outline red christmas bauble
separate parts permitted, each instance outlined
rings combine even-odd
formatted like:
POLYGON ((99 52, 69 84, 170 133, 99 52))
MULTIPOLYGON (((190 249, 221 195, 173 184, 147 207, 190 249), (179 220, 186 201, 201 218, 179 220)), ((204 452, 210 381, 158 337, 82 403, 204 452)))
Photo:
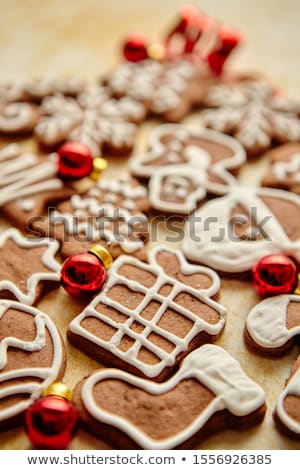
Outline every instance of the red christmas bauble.
POLYGON ((77 142, 67 142, 61 146, 58 150, 58 174, 61 178, 70 179, 80 179, 89 175, 93 168, 93 158, 90 149, 85 145, 81 143, 77 142))
POLYGON ((284 255, 276 254, 266 256, 259 261, 253 270, 253 284, 258 293, 262 296, 285 294, 293 292, 294 289, 297 283, 297 269, 295 264, 291 259, 284 255))
POLYGON ((73 438, 76 432, 77 427, 78 415, 72 404, 67 400, 59 396, 52 396, 50 395, 42 398, 35 402, 27 411, 25 417, 25 428, 29 438, 34 447, 41 449, 65 449, 73 438))
POLYGON ((123 48, 123 53, 124 57, 127 61, 134 62, 138 62, 144 60, 148 58, 148 41, 145 35, 141 33, 135 32, 137 33, 132 33, 128 35, 124 43, 123 48))
POLYGON ((101 261, 94 255, 90 253, 79 253, 66 259, 62 266, 61 273, 61 284, 68 293, 73 296, 78 296, 91 295, 99 291, 102 287, 105 281, 106 275, 105 269, 101 261))

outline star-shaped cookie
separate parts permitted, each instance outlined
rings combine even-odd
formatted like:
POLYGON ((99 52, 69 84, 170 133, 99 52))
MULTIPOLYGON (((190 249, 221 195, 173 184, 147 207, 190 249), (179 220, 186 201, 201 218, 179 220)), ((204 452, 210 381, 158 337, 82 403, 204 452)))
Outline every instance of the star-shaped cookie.
POLYGON ((55 258, 59 245, 57 241, 49 239, 26 238, 19 232, 15 229, 8 229, 0 233, 0 298, 16 299, 28 305, 36 304, 44 291, 52 287, 56 287, 60 277, 60 265, 55 258))

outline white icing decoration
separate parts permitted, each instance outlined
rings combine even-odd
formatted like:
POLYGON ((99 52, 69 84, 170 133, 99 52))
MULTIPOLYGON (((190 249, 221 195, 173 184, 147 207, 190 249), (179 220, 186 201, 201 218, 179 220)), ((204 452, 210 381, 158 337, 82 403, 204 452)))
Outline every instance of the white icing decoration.
POLYGON ((214 301, 210 297, 218 292, 220 285, 220 280, 217 274, 208 268, 189 264, 180 252, 168 250, 157 247, 150 252, 149 259, 150 264, 143 263, 135 258, 124 255, 119 257, 110 268, 108 281, 104 289, 90 304, 85 310, 72 321, 69 327, 72 332, 83 337, 95 345, 108 350, 119 358, 140 370, 146 376, 150 378, 156 377, 166 368, 175 365, 177 356, 187 351, 189 343, 200 333, 204 331, 211 336, 219 334, 225 325, 226 309, 214 301), (206 289, 199 289, 185 284, 167 275, 157 263, 156 258, 161 251, 170 252, 176 256, 180 264, 181 270, 184 274, 202 273, 209 277, 213 283, 206 289), (178 294, 184 292, 188 293, 219 313, 220 318, 215 324, 209 323, 191 311, 174 301, 178 294), (185 337, 181 338, 157 325, 167 308, 173 309, 179 314, 191 320, 193 325, 185 337), (119 284, 127 286, 130 290, 142 293, 144 298, 134 311, 111 299, 107 294, 112 287, 119 284), (118 272, 123 264, 134 266, 151 273, 156 277, 155 284, 148 289, 137 281, 127 279, 118 272), (103 340, 81 326, 81 322, 87 317, 92 317, 100 320, 115 328, 116 332, 108 342, 103 340), (99 303, 110 306, 129 317, 124 323, 119 323, 95 310, 99 303), (171 352, 167 352, 150 341, 148 337, 152 331, 174 344, 174 348, 171 352), (146 364, 137 357, 142 346, 150 350, 159 358, 159 362, 155 364, 146 364), (161 305, 152 319, 148 320, 141 316, 142 311, 152 300, 157 302, 161 305), (135 340, 133 345, 125 352, 120 350, 118 346, 124 335, 128 335, 135 340), (172 285, 172 290, 168 296, 159 295, 159 291, 164 284, 172 285), (140 333, 134 332, 130 327, 134 321, 142 324, 145 329, 140 333))
POLYGON ((11 281, 4 279, 5 273, 2 274, 2 278, 0 281, 0 291, 9 291, 16 297, 18 301, 28 305, 32 305, 36 298, 36 289, 39 282, 44 280, 47 281, 54 281, 59 282, 61 265, 56 261, 55 256, 59 248, 59 244, 56 240, 45 238, 24 238, 19 231, 15 229, 8 229, 0 233, 0 249, 4 246, 7 240, 12 240, 18 246, 29 249, 42 246, 46 247, 46 248, 41 257, 41 262, 45 267, 45 269, 49 269, 51 272, 46 271, 44 272, 35 272, 28 277, 25 288, 25 292, 21 291, 19 287, 11 281))
POLYGON ((28 209, 28 205, 25 201, 25 207, 23 198, 47 191, 54 191, 62 188, 64 183, 58 178, 56 178, 57 168, 57 164, 52 160, 41 162, 36 155, 29 153, 21 154, 18 146, 10 146, 3 148, 0 152, 0 207, 18 199, 24 211, 31 210, 33 209, 32 201, 30 209, 28 209))
POLYGON ((273 172, 277 180, 280 182, 284 181, 287 177, 292 176, 296 182, 300 182, 300 152, 291 155, 289 161, 279 161, 273 164, 272 168, 272 172, 273 172))
POLYGON ((208 191, 214 194, 223 194, 228 191, 228 186, 231 187, 237 184, 236 180, 228 170, 240 167, 246 159, 245 151, 236 140, 226 135, 207 129, 192 131, 181 125, 165 124, 155 128, 150 137, 150 150, 142 155, 135 155, 129 160, 129 165, 133 174, 149 178, 149 197, 151 205, 156 209, 182 214, 188 214, 195 208, 198 201, 204 199, 208 191), (185 201, 181 202, 168 202, 161 197, 165 190, 163 184, 170 175, 178 175, 182 181, 190 180, 190 186, 194 188, 185 201), (189 145, 183 150, 184 145, 190 138, 208 140, 224 146, 232 150, 232 155, 211 165, 211 158, 208 152, 199 145, 189 145), (208 177, 208 170, 213 175, 221 179, 222 183, 211 182, 208 177), (163 156, 167 156, 167 162, 163 165, 157 165, 156 160, 163 156), (174 136, 174 140, 166 145, 163 144, 164 136, 174 136))
POLYGON ((47 315, 32 307, 14 301, 4 300, 0 300, 0 320, 7 310, 12 309, 27 313, 33 316, 36 327, 36 336, 33 341, 26 341, 13 337, 9 337, 5 338, 0 342, 0 384, 9 383, 4 387, 0 388, 0 400, 11 396, 15 396, 21 394, 29 394, 28 398, 23 398, 19 400, 14 404, 0 410, 0 422, 13 417, 23 412, 39 398, 43 390, 56 380, 59 375, 64 359, 62 345, 59 334, 53 322, 47 315), (45 368, 40 367, 24 368, 2 372, 1 371, 6 365, 7 361, 7 348, 12 347, 22 350, 34 352, 42 350, 45 346, 46 342, 46 329, 49 333, 53 343, 54 351, 52 363, 51 367, 45 368), (23 384, 13 385, 8 382, 17 379, 23 379, 27 379, 23 384), (28 380, 33 377, 41 379, 40 383, 28 380))
POLYGON ((273 138, 284 142, 300 140, 300 122, 297 116, 299 112, 299 102, 290 100, 282 96, 278 98, 270 84, 262 80, 254 80, 250 81, 242 81, 234 85, 216 85, 210 88, 205 101, 206 106, 220 108, 216 109, 205 110, 202 114, 202 121, 204 125, 220 131, 227 132, 234 135, 248 150, 262 150, 270 146, 273 138))
POLYGON ((265 396, 263 390, 245 374, 239 363, 222 348, 214 345, 205 345, 189 354, 184 360, 178 372, 165 383, 158 384, 154 382, 136 377, 126 372, 114 369, 109 369, 97 371, 85 380, 81 392, 81 398, 88 413, 95 419, 119 429, 132 438, 143 449, 172 449, 185 442, 199 431, 215 413, 227 409, 233 416, 242 417, 256 411, 264 405, 265 396), (93 389, 97 383, 111 379, 120 380, 145 391, 150 394, 159 396, 173 390, 184 380, 193 379, 208 388, 215 396, 204 410, 183 430, 176 434, 161 440, 155 439, 145 433, 125 418, 109 412, 99 406, 95 400, 93 389))
POLYGON ((6 104, 1 110, 0 117, 0 132, 20 132, 34 125, 36 117, 35 111, 31 104, 28 103, 18 102, 6 104))
POLYGON ((290 379, 287 384, 284 390, 279 397, 276 408, 276 412, 279 418, 286 428, 295 433, 300 435, 300 422, 295 420, 289 415, 285 409, 284 404, 285 398, 290 395, 297 396, 300 400, 300 368, 299 368, 290 379))
POLYGON ((300 334, 300 324, 290 329, 287 328, 286 323, 286 316, 289 303, 291 302, 300 303, 300 295, 280 295, 265 299, 257 305, 249 312, 246 323, 247 330, 255 343, 266 349, 270 349, 279 348, 287 343, 292 338, 299 334, 300 334))
POLYGON ((104 240, 110 245, 120 245, 123 251, 127 253, 134 252, 144 247, 144 241, 141 239, 133 239, 132 234, 132 227, 130 223, 134 215, 140 223, 142 218, 146 222, 147 220, 145 215, 137 211, 137 200, 146 197, 147 193, 146 189, 139 185, 133 186, 128 179, 102 179, 98 181, 97 186, 91 189, 86 197, 75 195, 71 197, 70 202, 72 210, 68 213, 63 213, 56 210, 51 213, 50 220, 52 224, 64 222, 64 230, 71 234, 77 234, 84 233, 87 238, 92 241, 104 240), (122 198, 122 204, 118 208, 115 204, 119 196, 122 198), (99 198, 102 192, 106 194, 103 202, 99 202, 99 198), (117 229, 117 233, 113 232, 116 228, 112 222, 118 223, 117 229), (80 218, 79 223, 74 217, 80 218), (126 227, 126 231, 124 233, 124 227, 126 227))
POLYGON ((78 96, 78 100, 60 95, 48 97, 43 100, 42 105, 45 115, 39 122, 35 129, 35 132, 41 142, 50 145, 60 143, 65 140, 73 140, 81 142, 88 145, 94 157, 98 157, 103 144, 107 143, 117 148, 128 147, 133 146, 135 134, 137 129, 135 124, 127 121, 133 121, 138 122, 142 120, 145 114, 145 110, 143 105, 135 102, 130 98, 126 98, 118 100, 110 99, 104 87, 92 88, 87 88, 78 96))
POLYGON ((300 240, 291 241, 286 234, 279 222, 269 208, 263 202, 259 196, 270 197, 288 201, 299 207, 300 201, 298 196, 289 192, 275 189, 250 187, 246 186, 236 186, 227 196, 210 201, 197 210, 190 217, 185 226, 185 234, 183 244, 183 251, 188 259, 205 264, 223 272, 241 272, 249 270, 263 257, 270 254, 281 253, 293 256, 300 256, 300 240), (269 220, 263 224, 263 228, 269 239, 253 240, 242 240, 232 233, 232 210, 239 205, 248 213, 255 208, 258 223, 263 221, 267 217, 272 216, 269 220))
POLYGON ((138 100, 150 102, 151 110, 156 113, 164 113, 172 110, 181 104, 184 92, 188 89, 189 83, 195 73, 195 67, 187 61, 183 61, 176 63, 169 62, 161 63, 154 61, 147 60, 140 63, 129 64, 121 64, 110 76, 108 82, 109 86, 116 94, 124 94, 138 100))

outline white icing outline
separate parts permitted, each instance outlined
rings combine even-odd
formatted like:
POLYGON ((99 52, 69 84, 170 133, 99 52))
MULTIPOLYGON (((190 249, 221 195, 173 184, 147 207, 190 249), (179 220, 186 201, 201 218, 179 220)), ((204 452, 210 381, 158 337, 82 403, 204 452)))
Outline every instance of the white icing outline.
POLYGON ((0 300, 0 320, 7 310, 12 309, 27 313, 33 315, 37 330, 36 338, 32 341, 28 342, 12 337, 5 338, 0 343, 0 384, 17 378, 36 377, 44 380, 40 383, 26 381, 26 384, 12 385, 0 389, 0 400, 10 396, 25 393, 31 396, 27 399, 21 399, 15 404, 0 411, 0 422, 13 417, 23 412, 39 398, 43 390, 56 380, 58 376, 62 366, 64 358, 62 341, 55 325, 49 317, 44 313, 35 308, 20 303, 15 301, 5 300, 0 300), (9 347, 12 347, 26 351, 40 351, 45 345, 47 328, 52 340, 54 349, 52 366, 48 368, 26 368, 4 372, 1 371, 6 365, 6 352, 9 347))
POLYGON ((283 253, 289 256, 300 256, 300 240, 290 241, 280 224, 271 211, 261 200, 259 196, 267 196, 280 199, 287 200, 299 207, 300 199, 296 194, 277 189, 245 186, 231 187, 230 193, 220 198, 210 201, 194 212, 186 222, 185 227, 185 234, 183 242, 183 251, 186 257, 190 260, 203 263, 215 269, 225 272, 237 273, 250 270, 262 257, 270 254, 283 253), (270 240, 247 241, 239 239, 231 240, 229 234, 231 211, 238 205, 242 206, 248 214, 251 207, 256 207, 258 220, 262 221, 265 216, 273 216, 264 226, 265 233, 269 235, 270 240), (216 217, 217 221, 210 224, 209 230, 205 230, 203 225, 210 217, 216 217), (225 228, 221 240, 213 241, 212 237, 219 236, 221 228, 225 228), (193 224, 193 232, 201 241, 191 239, 191 224, 193 224), (192 217, 197 219, 191 221, 192 217))
POLYGON ((227 410, 235 416, 242 417, 254 412, 264 405, 265 398, 263 390, 245 374, 238 362, 221 347, 214 345, 204 345, 191 353, 184 359, 178 372, 166 382, 158 384, 151 381, 139 378, 126 372, 114 369, 99 370, 86 379, 82 387, 81 396, 84 407, 93 418, 121 430, 136 442, 143 449, 171 449, 177 447, 197 433, 217 411, 227 410), (193 422, 182 431, 168 438, 160 440, 152 438, 125 419, 102 409, 97 404, 93 395, 93 387, 102 380, 113 379, 122 380, 151 394, 156 395, 164 394, 177 386, 180 382, 192 378, 205 386, 216 395, 203 412, 195 418, 193 422))
MULTIPOLYGON (((37 286, 40 281, 52 281, 59 282, 61 265, 55 260, 55 255, 58 251, 59 247, 59 243, 55 240, 46 238, 41 239, 33 238, 25 238, 18 230, 11 228, 0 233, 0 248, 3 247, 7 240, 11 239, 18 246, 25 248, 34 248, 40 246, 46 246, 47 248, 44 252, 41 258, 41 262, 45 265, 45 267, 53 271, 52 273, 46 272, 40 272, 31 274, 27 280, 27 293, 22 292, 13 282, 4 279, 0 281, 0 292, 7 290, 15 296, 17 300, 25 304, 30 305, 34 303, 36 295, 36 290, 37 286)), ((20 259, 20 263, 24 262, 20 259)))
POLYGON ((267 298, 262 301, 252 308, 249 313, 246 320, 246 328, 253 341, 265 349, 270 349, 279 348, 287 343, 291 339, 300 333, 300 324, 291 329, 287 329, 286 324, 286 316, 289 303, 292 302, 300 303, 300 296, 298 295, 288 294, 290 295, 280 295, 267 298))
POLYGON ((300 435, 300 423, 292 418, 286 411, 284 406, 284 402, 285 398, 289 395, 294 395, 300 398, 300 368, 293 374, 293 375, 288 382, 283 391, 279 397, 275 410, 280 420, 284 425, 288 429, 294 433, 300 435))
MULTIPOLYGON (((129 161, 129 166, 133 174, 139 177, 144 177, 149 178, 149 198, 151 205, 155 208, 163 211, 184 214, 188 214, 196 207, 196 203, 206 197, 207 191, 214 194, 222 194, 227 193, 229 189, 237 184, 235 177, 228 171, 239 167, 246 161, 246 154, 243 148, 237 140, 227 135, 208 129, 193 130, 177 124, 164 124, 157 127, 152 131, 149 142, 150 150, 144 154, 133 156, 129 161), (180 140, 184 141, 190 137, 201 139, 209 140, 226 147, 232 150, 233 155, 217 162, 204 168, 199 165, 199 159, 195 158, 191 155, 185 157, 188 161, 185 163, 174 164, 168 163, 162 166, 147 164, 165 154, 166 148, 161 140, 166 135, 172 135, 180 140), (160 197, 162 185, 164 180, 169 175, 178 175, 188 180, 197 187, 188 197, 184 202, 180 203, 164 201, 160 197), (217 183, 208 180, 208 169, 211 174, 220 178, 224 183, 217 183)), ((196 145, 196 147, 203 151, 209 156, 208 152, 200 146, 196 145)))
POLYGON ((175 365, 177 356, 186 351, 189 344, 193 338, 203 331, 212 336, 217 335, 222 331, 226 320, 226 309, 210 298, 218 292, 220 287, 220 278, 215 272, 208 268, 191 264, 187 262, 181 252, 160 247, 156 247, 149 254, 149 264, 140 261, 133 257, 122 255, 115 261, 109 271, 109 278, 103 291, 97 296, 92 301, 78 316, 73 319, 69 326, 70 331, 107 350, 114 355, 138 369, 146 376, 150 378, 156 377, 166 368, 175 365), (156 258, 159 253, 164 251, 169 252, 176 256, 181 267, 181 271, 186 274, 201 273, 207 275, 212 281, 211 287, 204 289, 197 289, 181 282, 167 275, 157 263, 156 258), (189 310, 174 302, 175 297, 182 292, 189 293, 218 312, 221 317, 217 323, 209 323, 189 310), (181 315, 191 320, 194 324, 185 337, 181 338, 161 328, 157 324, 167 308, 171 308, 181 315), (142 301, 134 311, 123 306, 105 294, 116 284, 126 285, 131 290, 143 293, 144 297, 142 301), (156 282, 151 288, 147 288, 135 281, 127 279, 118 273, 119 268, 125 264, 129 264, 156 275, 156 282), (105 341, 80 326, 83 319, 90 316, 97 318, 118 330, 109 341, 105 341), (96 306, 100 303, 113 307, 129 318, 123 323, 118 323, 97 311, 96 306), (151 332, 155 332, 174 344, 174 349, 169 353, 150 342, 147 338, 151 332), (153 365, 146 364, 138 359, 138 352, 143 345, 155 354, 161 361, 153 365), (161 305, 151 320, 145 320, 140 314, 152 299, 156 301, 161 305), (118 347, 122 338, 126 334, 136 341, 126 352, 121 351, 118 347), (144 325, 143 333, 138 334, 130 329, 131 324, 135 321, 144 325), (170 284, 173 288, 167 297, 158 293, 161 287, 166 284, 170 284))

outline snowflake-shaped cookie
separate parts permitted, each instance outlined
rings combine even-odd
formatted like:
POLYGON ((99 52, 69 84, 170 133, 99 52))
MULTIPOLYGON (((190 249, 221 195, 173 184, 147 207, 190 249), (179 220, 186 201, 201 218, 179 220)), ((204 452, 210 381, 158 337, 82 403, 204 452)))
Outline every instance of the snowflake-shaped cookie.
POLYGON ((187 61, 170 61, 160 62, 153 60, 147 60, 136 63, 126 62, 121 64, 103 81, 112 91, 115 97, 130 97, 144 104, 150 114, 162 117, 165 120, 171 122, 179 122, 192 108, 196 104, 200 102, 208 86, 213 80, 212 76, 196 67, 191 63, 187 61))
POLYGON ((263 80, 244 80, 231 84, 215 85, 210 88, 204 101, 206 107, 218 109, 205 110, 202 114, 203 124, 219 131, 234 135, 246 149, 249 156, 258 155, 271 147, 273 143, 300 141, 300 102, 291 100, 277 93, 271 85, 263 80))
POLYGON ((81 92, 76 99, 59 94, 45 98, 42 103, 43 116, 35 128, 35 133, 40 144, 48 148, 54 148, 68 139, 81 142, 89 146, 94 156, 99 156, 102 150, 112 153, 123 154, 129 153, 133 147, 137 128, 136 124, 142 121, 145 116, 145 109, 143 105, 129 98, 117 100, 111 98, 107 88, 99 86, 90 86, 81 92))

